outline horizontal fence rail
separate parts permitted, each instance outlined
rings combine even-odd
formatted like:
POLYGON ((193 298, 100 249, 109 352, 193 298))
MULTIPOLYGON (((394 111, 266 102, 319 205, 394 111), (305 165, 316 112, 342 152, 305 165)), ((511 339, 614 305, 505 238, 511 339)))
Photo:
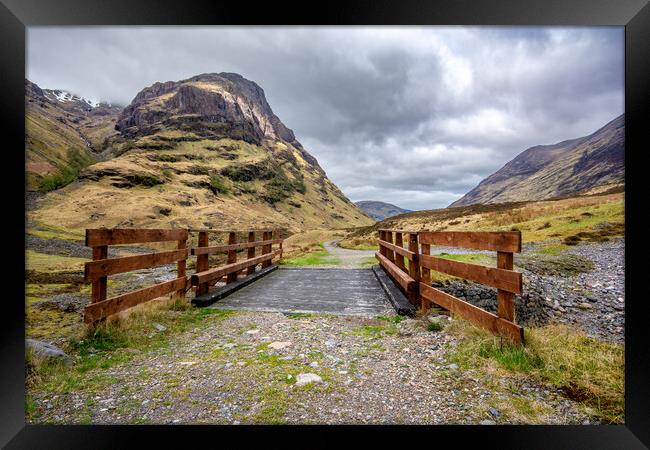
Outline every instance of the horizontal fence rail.
POLYGON ((191 248, 191 254, 197 256, 196 273, 190 277, 191 286, 195 286, 195 296, 206 294, 209 290, 209 286, 219 281, 225 276, 227 285, 236 281, 240 272, 245 275, 251 275, 255 273, 255 268, 259 263, 264 268, 271 266, 273 258, 277 257, 282 258, 283 239, 278 238, 280 230, 250 230, 243 232, 220 230, 198 230, 198 247, 191 248), (226 253, 227 257, 226 264, 219 267, 209 268, 209 254, 226 253), (209 233, 228 233, 228 244, 209 246, 209 233), (237 261, 237 250, 247 250, 245 259, 237 261), (238 243, 238 234, 247 234, 247 241, 238 243), (261 254, 256 256, 256 248, 261 249, 261 254), (261 240, 256 240, 256 236, 261 234, 261 240), (273 245, 279 245, 278 249, 273 250, 273 245))
POLYGON ((513 253, 521 252, 521 232, 446 232, 395 230, 381 229, 378 238, 379 250, 376 255, 380 265, 396 285, 400 287, 411 303, 425 310, 433 303, 498 335, 505 336, 517 343, 523 343, 523 328, 515 323, 514 295, 522 293, 522 274, 513 270, 513 253), (491 313, 431 286, 431 270, 443 273, 497 288, 497 314, 491 313), (469 248, 497 252, 497 268, 451 260, 430 255, 431 245, 469 248), (403 238, 405 234, 409 236, 408 249, 404 248, 403 238))
POLYGON ((187 290, 192 286, 196 286, 196 295, 207 293, 210 285, 216 283, 226 276, 226 284, 237 281, 238 274, 251 275, 255 273, 255 267, 259 264, 264 268, 271 266, 275 257, 282 258, 283 240, 279 238, 280 230, 250 230, 243 232, 227 230, 199 229, 102 229, 86 229, 86 245, 92 248, 93 260, 85 264, 84 277, 86 282, 92 283, 91 294, 91 302, 84 310, 84 322, 95 323, 112 315, 143 303, 172 293, 184 297, 187 290), (177 278, 107 299, 107 276, 138 270, 158 267, 173 263, 177 263, 177 278), (108 246, 165 242, 177 241, 177 249, 130 256, 108 258, 108 246), (209 268, 209 255, 224 252, 227 256, 226 264, 213 268, 209 268), (216 233, 227 233, 229 243, 209 246, 209 236, 216 233), (196 272, 188 278, 186 272, 187 259, 190 255, 197 256, 196 272), (189 233, 198 232, 198 247, 187 249, 189 233), (246 258, 238 261, 237 256, 238 251, 246 251, 246 258), (237 236, 242 233, 247 236, 246 241, 238 242, 237 236), (256 255, 256 248, 260 248, 260 254, 256 255), (261 240, 255 240, 258 234, 261 240), (272 249, 275 244, 278 248, 272 249))
POLYGON ((91 302, 84 310, 84 322, 89 323, 94 323, 116 313, 167 294, 174 293, 184 296, 187 283, 185 274, 188 251, 186 247, 189 231, 180 229, 86 229, 86 246, 92 247, 93 261, 85 264, 84 276, 86 281, 92 283, 91 292, 91 302), (107 276, 115 274, 141 269, 155 267, 177 262, 177 278, 172 280, 107 299, 107 276), (108 258, 108 245, 114 245, 159 242, 176 241, 178 250, 123 257, 108 258))

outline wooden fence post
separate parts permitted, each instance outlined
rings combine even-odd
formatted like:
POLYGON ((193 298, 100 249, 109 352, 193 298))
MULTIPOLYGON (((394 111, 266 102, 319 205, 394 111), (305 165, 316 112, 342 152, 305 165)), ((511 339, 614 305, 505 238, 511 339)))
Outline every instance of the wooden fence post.
POLYGON ((418 238, 416 233, 409 233, 409 251, 414 252, 413 260, 409 261, 409 276, 415 280, 412 291, 409 295, 409 299, 413 305, 417 305, 420 306, 421 304, 419 297, 419 286, 420 276, 419 261, 418 238))
MULTIPOLYGON (((390 262, 395 263, 395 252, 389 249, 386 249, 386 255, 385 255, 390 262)), ((390 231, 385 231, 385 236, 384 240, 390 243, 393 243, 393 233, 390 231)))
MULTIPOLYGON (((403 256, 398 254, 399 253, 395 253, 395 262, 396 264, 401 270, 406 272, 405 261, 404 263, 404 258, 403 256)), ((400 232, 395 232, 395 245, 400 246, 398 247, 403 247, 403 234, 400 232)))
MULTIPOLYGON (((184 259, 177 261, 177 278, 186 278, 186 267, 187 255, 184 259)), ((175 293, 182 298, 185 298, 185 290, 187 282, 187 279, 181 288, 175 293)), ((186 249, 187 243, 187 239, 182 239, 178 241, 177 249, 181 249, 186 249)))
MULTIPOLYGON (((271 252, 272 250, 272 246, 270 245, 263 245, 262 248, 262 254, 267 254, 271 252)), ((271 238, 271 232, 269 231, 264 231, 263 234, 263 240, 270 240, 271 238)), ((271 264, 271 260, 267 260, 263 262, 262 263, 262 268, 265 268, 270 266, 271 264)))
MULTIPOLYGON (((209 266, 209 254, 205 253, 197 256, 196 268, 196 272, 202 272, 208 270, 209 266)), ((198 247, 205 247, 209 246, 209 237, 207 231, 200 231, 198 238, 198 247)), ((195 295, 201 295, 207 293, 209 289, 208 283, 202 283, 196 287, 195 295)))
MULTIPOLYGON (((91 303, 99 302, 107 299, 107 276, 103 276, 92 283, 91 294, 91 303)), ((93 261, 97 260, 106 259, 108 256, 108 245, 103 245, 94 247, 93 248, 92 253, 93 261)))
MULTIPOLYGON (((420 267, 421 273, 421 282, 429 286, 431 283, 431 278, 430 269, 423 266, 420 267)), ((421 254, 426 255, 430 255, 430 244, 421 244, 421 254)), ((422 306, 422 308, 428 310, 430 307, 430 302, 421 296, 420 295, 420 299, 422 306)))
MULTIPOLYGON (((377 238, 380 240, 385 240, 385 232, 381 230, 379 230, 378 233, 379 237, 377 238)), ((386 256, 386 250, 383 246, 379 245, 379 253, 384 256, 386 256)))
MULTIPOLYGON (((247 258, 249 259, 255 257, 255 254, 256 250, 254 246, 248 249, 247 254, 247 258)), ((255 242, 255 231, 249 231, 248 236, 248 242, 255 242)), ((255 268, 256 267, 252 266, 246 269, 247 273, 247 275, 251 275, 255 273, 255 268)))
MULTIPOLYGON (((229 250, 227 254, 227 264, 235 263, 237 260, 237 250, 229 250)), ((232 230, 229 234, 228 244, 237 244, 237 233, 232 230)), ((226 283, 228 284, 237 281, 237 272, 234 272, 227 275, 226 283)))
MULTIPOLYGON (((499 289, 497 291, 497 316, 514 323, 515 317, 514 293, 513 293, 499 289)), ((513 253, 509 252, 499 252, 497 254, 497 267, 500 269, 513 270, 513 253)))

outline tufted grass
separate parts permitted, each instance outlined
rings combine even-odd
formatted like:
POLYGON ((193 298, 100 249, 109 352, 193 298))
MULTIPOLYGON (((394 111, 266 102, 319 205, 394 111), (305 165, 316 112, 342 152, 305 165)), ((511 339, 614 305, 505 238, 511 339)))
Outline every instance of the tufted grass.
POLYGON ((476 369, 488 377, 500 376, 527 377, 560 388, 566 397, 578 402, 584 413, 604 423, 617 424, 624 423, 624 346, 601 341, 587 337, 583 332, 574 330, 564 325, 550 325, 543 327, 525 329, 525 346, 516 346, 502 342, 500 338, 459 318, 453 321, 447 329, 459 338, 459 345, 451 351, 450 359, 462 367, 476 369))

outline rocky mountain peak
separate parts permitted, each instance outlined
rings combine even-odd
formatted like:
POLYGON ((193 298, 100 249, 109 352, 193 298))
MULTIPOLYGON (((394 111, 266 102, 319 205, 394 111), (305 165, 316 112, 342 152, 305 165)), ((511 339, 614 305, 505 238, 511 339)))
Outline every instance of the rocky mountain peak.
POLYGON ((192 132, 204 138, 219 138, 228 137, 258 144, 267 139, 298 145, 292 130, 286 127, 273 112, 266 99, 263 89, 255 83, 235 73, 209 73, 197 75, 186 80, 157 83, 142 90, 123 111, 116 125, 116 129, 128 136, 138 136, 154 134, 165 129, 174 129, 192 132))

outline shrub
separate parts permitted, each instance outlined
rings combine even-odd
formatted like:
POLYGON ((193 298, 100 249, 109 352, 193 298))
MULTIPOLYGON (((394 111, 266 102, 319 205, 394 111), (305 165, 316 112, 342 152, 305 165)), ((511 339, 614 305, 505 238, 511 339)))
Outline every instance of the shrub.
POLYGON ((439 322, 432 322, 428 324, 427 329, 427 330, 431 332, 438 331, 442 330, 443 327, 442 326, 439 322))
POLYGON ((210 187, 211 191, 215 194, 226 194, 230 191, 229 190, 228 188, 220 177, 216 175, 212 175, 210 178, 210 187))
POLYGON ((157 177, 153 175, 136 173, 136 174, 125 175, 127 176, 123 177, 134 184, 148 187, 152 187, 164 183, 164 181, 157 177))

